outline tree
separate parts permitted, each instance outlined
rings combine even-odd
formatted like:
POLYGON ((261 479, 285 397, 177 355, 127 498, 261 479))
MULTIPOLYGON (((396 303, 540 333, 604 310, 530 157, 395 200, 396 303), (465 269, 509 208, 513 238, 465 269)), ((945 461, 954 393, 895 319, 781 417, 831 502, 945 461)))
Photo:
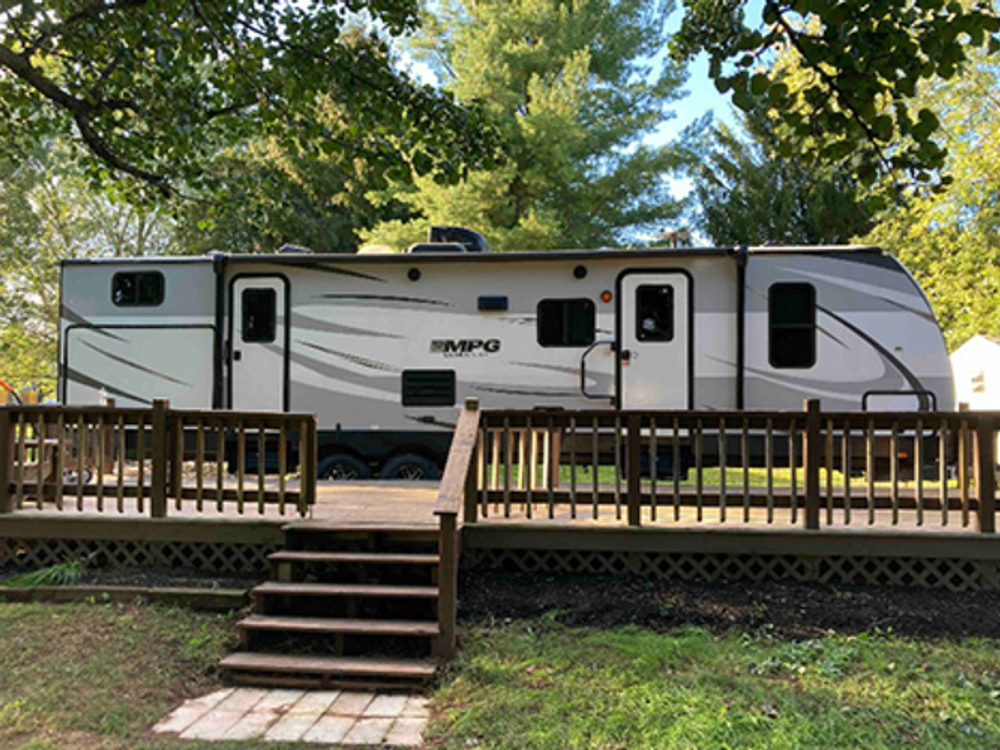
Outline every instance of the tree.
POLYGON ((748 0, 685 0, 685 17, 672 49, 676 60, 687 61, 702 50, 710 56, 710 72, 721 92, 732 91, 734 103, 744 111, 753 107, 755 98, 765 96, 780 118, 801 137, 813 156, 850 166, 868 184, 885 174, 908 169, 917 180, 929 182, 944 163, 945 152, 934 139, 938 132, 939 118, 932 108, 912 105, 921 81, 952 80, 966 65, 973 50, 986 47, 995 52, 1000 46, 1000 22, 992 2, 947 2, 943 0, 793 0, 763 0, 762 17, 749 25, 743 22, 748 0), (773 63, 783 54, 793 54, 811 74, 799 80, 800 86, 793 88, 773 63))
POLYGON ((6 144, 32 151, 52 136, 73 134, 81 143, 92 182, 106 182, 109 176, 130 176, 165 193, 198 185, 214 152, 252 136, 274 135, 289 149, 336 151, 377 164, 398 179, 406 179, 411 165, 420 174, 434 171, 456 180, 466 165, 489 156, 490 135, 473 109, 459 107, 438 91, 411 82, 394 66, 383 37, 412 31, 417 21, 417 0, 382 0, 302 3, 289 0, 44 0, 0 5, 0 136, 6 144), (331 131, 313 115, 319 98, 325 96, 340 113, 339 127, 331 131))
POLYGON ((51 394, 55 381, 59 291, 59 262, 65 258, 109 256, 125 257, 166 252, 171 241, 171 221, 162 208, 133 205, 124 201, 113 202, 107 195, 94 193, 75 170, 61 166, 68 163, 67 145, 56 142, 36 152, 0 158, 0 364, 0 377, 11 384, 42 383, 51 394))
POLYGON ((945 194, 917 190, 908 195, 905 207, 889 214, 867 237, 866 241, 884 246, 904 262, 924 288, 935 308, 950 349, 976 334, 1000 336, 1000 94, 1000 55, 976 60, 977 64, 951 84, 934 87, 920 95, 920 102, 943 112, 942 128, 949 150, 948 169, 955 181, 945 194))
POLYGON ((698 208, 696 223, 718 246, 772 242, 783 244, 845 244, 872 229, 874 212, 868 199, 855 179, 837 168, 826 165, 812 165, 785 153, 794 152, 796 139, 770 111, 765 101, 743 114, 742 121, 745 139, 723 124, 715 128, 702 150, 700 163, 694 174, 694 185, 698 208))
POLYGON ((464 184, 449 187, 425 176, 398 196, 424 217, 421 221, 384 223, 370 233, 370 239, 399 247, 424 238, 429 224, 461 224, 482 231, 497 250, 616 245, 641 226, 660 226, 679 212, 664 176, 679 166, 683 156, 676 148, 642 145, 639 140, 671 117, 665 106, 678 97, 683 72, 661 60, 665 37, 663 23, 670 4, 627 0, 533 0, 465 2, 446 0, 413 40, 414 54, 429 63, 460 101, 481 100, 504 138, 507 160, 496 169, 472 171, 464 184))

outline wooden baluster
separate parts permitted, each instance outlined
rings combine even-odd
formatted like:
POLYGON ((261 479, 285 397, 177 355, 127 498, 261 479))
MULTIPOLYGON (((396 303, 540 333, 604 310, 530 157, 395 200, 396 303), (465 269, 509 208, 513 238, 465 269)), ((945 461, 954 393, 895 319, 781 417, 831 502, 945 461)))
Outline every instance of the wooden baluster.
POLYGON ((96 479, 97 481, 97 508, 98 512, 103 512, 104 508, 104 483, 106 450, 105 433, 105 414, 102 412, 96 416, 95 430, 97 461, 96 479))
POLYGON ((726 427, 726 422, 724 418, 720 418, 719 423, 718 440, 719 462, 719 520, 724 523, 726 521, 727 503, 727 476, 726 478, 727 464, 726 427))
POLYGON ((852 503, 851 492, 851 449, 850 445, 851 435, 851 426, 849 421, 845 422, 842 440, 842 468, 844 479, 844 521, 845 525, 849 525, 851 521, 851 507, 852 503))
POLYGON ((924 526, 924 492, 922 471, 923 461, 923 446, 924 440, 922 419, 918 419, 914 439, 914 458, 913 458, 916 487, 917 525, 924 526))
POLYGON ((695 431, 695 457, 696 479, 696 518, 698 522, 703 521, 703 457, 702 434, 702 421, 700 418, 696 420, 695 431))
POLYGON ((168 447, 167 426, 169 401, 157 399, 153 401, 153 407, 151 417, 151 517, 156 518, 162 518, 167 516, 167 473, 168 447))
POLYGON ((657 490, 658 468, 657 423, 655 417, 650 417, 650 424, 649 463, 650 469, 650 518, 653 523, 657 520, 657 490))
POLYGON ((510 417, 505 416, 503 420, 502 437, 504 452, 504 467, 503 506, 505 518, 510 518, 511 510, 511 494, 513 467, 513 457, 514 449, 513 440, 514 436, 511 431, 510 417))
POLYGON ((962 416, 960 425, 959 440, 958 474, 961 503, 961 521, 963 529, 970 525, 969 498, 970 479, 969 474, 969 428, 967 416, 962 416))
POLYGON ((136 507, 138 513, 143 514, 144 510, 146 457, 145 444, 146 440, 145 431, 145 418, 141 413, 137 420, 138 427, 137 436, 137 472, 136 495, 136 507))
POLYGON ((25 465, 27 461, 26 442, 27 425, 25 417, 25 413, 22 411, 18 413, 17 428, 17 445, 16 492, 16 505, 17 509, 23 509, 24 505, 24 483, 25 465))
POLYGON ((55 470, 54 474, 56 490, 55 498, 56 506, 59 511, 63 511, 64 507, 64 483, 65 463, 66 435, 65 412, 60 409, 57 419, 56 430, 56 437, 55 470))
POLYGON ((7 409, 0 408, 0 514, 8 514, 14 511, 14 499, 10 489, 12 476, 14 471, 14 462, 15 456, 11 412, 7 409))
POLYGON ((622 516, 622 490, 621 486, 622 464, 622 448, 621 435, 622 425, 620 416, 616 416, 614 420, 614 473, 615 475, 614 494, 616 513, 616 520, 621 520, 622 516))
POLYGON ((258 488, 258 511, 259 515, 264 515, 266 510, 266 489, 265 485, 266 473, 266 431, 265 424, 261 422, 258 429, 257 438, 258 468, 257 466, 258 488))
POLYGON ((577 519, 577 464, 576 460, 577 442, 576 417, 571 417, 569 426, 570 428, 570 487, 571 519, 577 519))
POLYGON ((196 424, 196 508, 200 515, 204 509, 204 476, 205 454, 205 425, 204 420, 198 419, 196 424))
POLYGON ((177 511, 181 511, 183 507, 184 468, 185 446, 184 433, 185 421, 182 415, 178 414, 174 422, 175 429, 174 438, 174 449, 172 465, 173 480, 171 489, 175 499, 175 507, 177 511))
POLYGON ((85 474, 90 459, 89 442, 89 428, 82 412, 78 415, 76 432, 77 454, 77 470, 76 505, 78 513, 84 510, 83 494, 85 474))
POLYGON ((45 445, 47 432, 43 414, 39 414, 36 428, 36 462, 37 470, 36 475, 37 483, 37 490, 36 505, 39 510, 44 509, 45 491, 45 484, 48 472, 46 468, 46 456, 47 450, 45 445))
POLYGON ((803 454, 805 474, 805 527, 809 530, 817 530, 820 525, 820 498, 819 471, 822 460, 822 456, 820 404, 818 399, 809 399, 805 401, 806 412, 805 439, 803 449, 803 454))
POLYGON ((741 456, 743 488, 743 515, 744 523, 750 522, 750 467, 749 444, 749 420, 744 418, 742 425, 741 440, 741 456))
POLYGON ((526 420, 526 434, 529 448, 528 465, 529 474, 526 484, 526 517, 530 520, 533 516, 533 505, 534 499, 533 492, 537 479, 537 449, 532 420, 529 416, 526 420))
POLYGON ((674 520, 679 522, 680 518, 681 501, 680 480, 682 469, 680 452, 679 421, 676 417, 673 419, 672 442, 672 450, 673 496, 674 520))
POLYGON ((641 423, 639 414, 631 413, 627 419, 627 456, 626 460, 627 478, 627 519, 630 526, 641 526, 641 423))
POLYGON ((279 515, 284 516, 286 512, 285 508, 286 504, 286 476, 288 472, 287 451, 287 426, 284 420, 279 426, 278 435, 278 509, 279 515))
POLYGON ((774 453, 773 430, 773 419, 769 417, 766 421, 765 448, 765 460, 767 503, 767 523, 772 524, 774 520, 774 511, 775 507, 774 496, 774 453))
POLYGON ((833 526, 834 496, 833 478, 834 462, 834 436, 833 421, 829 419, 826 422, 826 427, 825 444, 826 448, 825 457, 826 479, 826 504, 827 526, 833 526))
POLYGON ((244 419, 240 418, 237 425, 237 510, 238 514, 243 515, 244 511, 244 485, 246 469, 246 425, 244 419))
POLYGON ((119 414, 117 425, 118 436, 117 447, 117 471, 118 475, 117 492, 117 513, 125 513, 124 500, 125 464, 126 454, 126 435, 124 415, 119 414))
MULTIPOLYGON (((226 431, 221 420, 216 427, 216 508, 219 513, 224 512, 225 502, 225 491, 226 461, 225 453, 226 437, 226 431)), ((300 449, 299 455, 300 477, 300 495, 304 481, 303 468, 302 464, 305 456, 301 449, 304 437, 301 433, 299 437, 300 449)))
POLYGON ((797 524, 798 508, 797 469, 797 457, 796 446, 797 424, 795 419, 792 419, 789 424, 788 441, 789 464, 790 474, 790 523, 793 525, 797 524))
POLYGON ((866 437, 866 497, 868 512, 868 525, 874 525, 875 521, 875 505, 876 501, 875 494, 875 441, 874 420, 869 420, 867 424, 866 437))
POLYGON ((942 526, 947 526, 950 499, 948 489, 947 462, 948 453, 947 449, 948 445, 948 422, 946 418, 942 418, 940 427, 939 438, 939 478, 940 486, 939 490, 942 515, 942 526))
POLYGON ((554 495, 555 467, 557 462, 555 458, 554 453, 556 442, 554 438, 554 427, 552 418, 550 416, 547 423, 547 428, 545 446, 547 450, 545 465, 545 472, 547 491, 548 511, 549 519, 553 519, 554 515, 555 499, 554 495))
POLYGON ((599 426, 598 417, 592 418, 592 482, 593 486, 592 505, 592 509, 593 519, 598 519, 599 515, 599 504, 600 492, 598 475, 600 462, 599 451, 599 426))
POLYGON ((899 525, 899 477, 898 454, 899 452, 898 423, 894 420, 891 427, 890 448, 891 503, 892 507, 891 522, 893 526, 899 525))

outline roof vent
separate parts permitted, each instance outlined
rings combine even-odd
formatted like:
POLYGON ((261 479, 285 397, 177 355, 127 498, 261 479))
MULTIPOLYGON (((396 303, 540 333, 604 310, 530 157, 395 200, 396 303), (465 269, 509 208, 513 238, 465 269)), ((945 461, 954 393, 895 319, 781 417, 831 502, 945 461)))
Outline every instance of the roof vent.
POLYGON ((306 247, 289 244, 284 244, 276 251, 280 254, 313 254, 313 250, 306 247))

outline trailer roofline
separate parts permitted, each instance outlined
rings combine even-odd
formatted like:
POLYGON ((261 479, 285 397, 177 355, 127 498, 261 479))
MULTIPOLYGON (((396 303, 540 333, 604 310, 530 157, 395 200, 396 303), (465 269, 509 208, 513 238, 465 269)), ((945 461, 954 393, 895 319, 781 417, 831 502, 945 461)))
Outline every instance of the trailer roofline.
POLYGON ((884 250, 875 246, 845 245, 797 246, 718 247, 671 249, 660 248, 534 251, 499 253, 423 253, 417 254, 397 253, 381 255, 359 255, 355 253, 292 253, 252 254, 216 253, 200 256, 151 256, 132 258, 65 259, 60 265, 124 265, 154 263, 168 263, 172 264, 199 263, 211 264, 214 257, 221 255, 232 261, 242 263, 279 263, 283 265, 314 265, 318 263, 413 264, 452 262, 533 262, 559 260, 586 260, 638 258, 674 258, 736 256, 743 254, 755 255, 788 254, 822 255, 861 254, 885 255, 884 250))

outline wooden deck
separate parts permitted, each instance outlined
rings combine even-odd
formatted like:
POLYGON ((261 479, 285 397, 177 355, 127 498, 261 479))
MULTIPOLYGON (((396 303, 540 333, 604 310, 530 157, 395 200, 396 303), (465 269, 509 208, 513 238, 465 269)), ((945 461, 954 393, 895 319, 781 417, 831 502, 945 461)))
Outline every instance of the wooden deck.
MULTIPOLYGON (((283 516, 272 502, 261 508, 249 499, 241 513, 235 502, 227 502, 220 508, 207 500, 200 511, 194 501, 186 500, 178 508, 171 503, 167 520, 286 525, 302 523, 341 526, 438 526, 433 511, 439 488, 438 482, 362 482, 318 482, 316 502, 308 516, 300 519, 290 506, 283 516)), ((718 488, 704 487, 705 505, 700 511, 694 504, 693 491, 686 491, 683 504, 676 510, 669 497, 660 497, 655 510, 647 504, 642 510, 641 525, 647 529, 747 528, 792 530, 803 529, 804 507, 762 507, 757 499, 755 507, 744 509, 738 490, 728 497, 724 515, 718 504, 718 488)), ((853 496, 851 513, 845 515, 841 498, 834 497, 834 509, 829 516, 825 504, 821 511, 821 526, 826 529, 842 529, 857 532, 891 529, 908 532, 978 533, 976 514, 953 505, 945 519, 939 507, 931 501, 921 520, 916 509, 901 509, 895 523, 891 507, 877 507, 871 517, 862 497, 853 496)), ((605 499, 596 509, 591 503, 578 502, 575 507, 564 498, 550 508, 541 490, 530 508, 516 498, 509 503, 489 501, 485 515, 481 508, 477 525, 535 524, 587 528, 609 528, 627 526, 627 511, 623 497, 619 504, 605 499)), ((98 509, 96 498, 84 498, 82 511, 69 499, 61 511, 49 500, 40 509, 33 503, 7 516, 0 516, 0 527, 5 520, 140 519, 149 520, 148 500, 142 513, 135 499, 126 497, 122 512, 118 512, 113 501, 105 501, 103 512, 98 509)))

